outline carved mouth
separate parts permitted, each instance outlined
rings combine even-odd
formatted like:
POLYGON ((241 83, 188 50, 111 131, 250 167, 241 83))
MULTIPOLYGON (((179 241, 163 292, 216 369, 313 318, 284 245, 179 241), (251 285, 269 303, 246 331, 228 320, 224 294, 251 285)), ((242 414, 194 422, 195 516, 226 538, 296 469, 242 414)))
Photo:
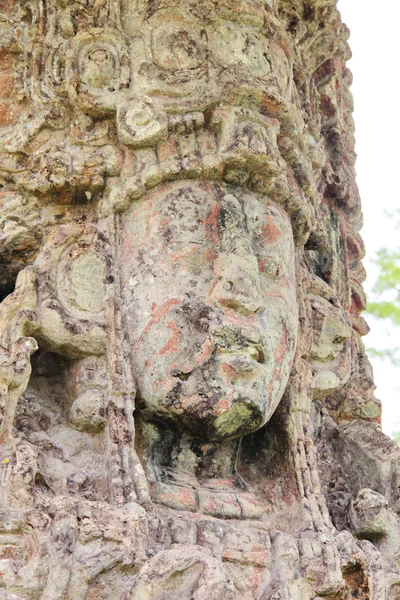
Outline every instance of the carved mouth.
POLYGON ((247 374, 254 373, 260 370, 265 361, 263 349, 259 347, 252 347, 248 346, 240 349, 236 348, 233 350, 222 348, 218 348, 215 353, 216 358, 222 362, 229 365, 239 374, 247 374))
MULTIPOLYGON (((212 344, 213 348, 211 356, 207 359, 204 364, 213 360, 217 362, 226 364, 233 368, 240 375, 247 375, 261 371, 267 361, 266 344, 263 343, 265 333, 254 327, 237 327, 229 325, 221 327, 212 331, 212 344)), ((180 371, 173 371, 172 376, 184 382, 188 380, 191 376, 199 367, 199 365, 190 370, 180 371)))
POLYGON ((263 332, 255 328, 225 326, 212 332, 215 346, 215 356, 230 364, 239 371, 244 371, 249 372, 257 369, 266 362, 265 345, 263 342, 263 332))
MULTIPOLYGON (((230 348, 218 347, 213 353, 214 359, 222 363, 230 365, 238 374, 246 375, 260 371, 262 367, 266 362, 264 348, 260 346, 246 346, 241 348, 235 347, 234 349, 230 348)), ((175 371, 173 374, 174 377, 182 381, 187 381, 193 373, 194 369, 190 371, 175 371)))

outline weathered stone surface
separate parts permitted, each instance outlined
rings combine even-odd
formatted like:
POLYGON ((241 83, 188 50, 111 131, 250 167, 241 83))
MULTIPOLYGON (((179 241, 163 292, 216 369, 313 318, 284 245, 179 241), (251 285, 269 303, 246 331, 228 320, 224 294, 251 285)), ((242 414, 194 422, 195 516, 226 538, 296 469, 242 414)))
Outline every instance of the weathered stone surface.
POLYGON ((348 33, 332 0, 28 0, 0 2, 0 296, 0 598, 23 600, 278 600, 360 598, 380 600, 399 597, 399 447, 379 431, 380 406, 361 338, 369 329, 360 314, 364 307, 360 200, 355 181, 348 33))

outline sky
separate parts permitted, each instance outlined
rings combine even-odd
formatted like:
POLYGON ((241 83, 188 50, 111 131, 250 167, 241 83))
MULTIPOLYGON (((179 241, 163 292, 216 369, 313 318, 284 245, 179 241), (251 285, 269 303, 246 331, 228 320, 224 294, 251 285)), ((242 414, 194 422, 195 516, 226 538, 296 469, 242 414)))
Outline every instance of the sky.
MULTIPOLYGON (((400 247, 400 232, 394 228, 393 221, 384 213, 400 207, 400 190, 398 179, 400 172, 400 98, 399 69, 400 49, 399 38, 400 0, 384 0, 378 4, 373 0, 339 0, 337 5, 344 23, 350 28, 351 34, 349 42, 353 56, 348 65, 353 73, 352 91, 355 105, 354 116, 356 126, 357 180, 361 194, 364 217, 364 226, 362 232, 368 255, 364 261, 368 276, 365 285, 367 295, 376 277, 376 267, 370 262, 379 247, 400 247)), ((382 429, 390 435, 395 431, 400 431, 400 368, 371 357, 377 386, 376 395, 383 403, 382 429)), ((375 321, 370 317, 366 317, 372 331, 364 340, 366 346, 378 348, 400 347, 400 328, 394 328, 381 321, 375 321)))

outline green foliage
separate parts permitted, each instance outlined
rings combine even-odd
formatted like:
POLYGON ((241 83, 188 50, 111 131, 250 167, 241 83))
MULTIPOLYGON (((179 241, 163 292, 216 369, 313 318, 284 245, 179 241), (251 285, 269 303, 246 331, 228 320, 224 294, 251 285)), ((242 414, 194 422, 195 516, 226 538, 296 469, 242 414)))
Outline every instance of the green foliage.
POLYGON ((392 434, 392 438, 398 443, 400 443, 400 432, 393 432, 392 434))
MULTIPOLYGON (((372 315, 380 319, 386 319, 394 325, 400 325, 400 247, 395 249, 380 248, 372 262, 379 268, 379 274, 372 288, 371 298, 367 306, 367 311, 372 315)), ((400 210, 388 215, 394 222, 394 226, 400 231, 400 210)))
MULTIPOLYGON (((400 326, 400 247, 393 249, 382 248, 378 250, 375 257, 372 261, 379 269, 379 274, 373 286, 367 306, 367 312, 371 315, 378 319, 384 320, 389 324, 395 327, 400 326)), ((392 348, 382 349, 368 348, 369 355, 382 359, 387 359, 396 367, 400 366, 400 348, 392 348)), ((400 209, 392 213, 387 213, 387 216, 392 220, 392 225, 398 230, 400 236, 400 209)))
POLYGON ((398 348, 377 349, 375 348, 369 347, 366 349, 369 356, 377 358, 383 360, 385 359, 390 361, 394 367, 400 367, 400 362, 399 353, 400 349, 398 348))

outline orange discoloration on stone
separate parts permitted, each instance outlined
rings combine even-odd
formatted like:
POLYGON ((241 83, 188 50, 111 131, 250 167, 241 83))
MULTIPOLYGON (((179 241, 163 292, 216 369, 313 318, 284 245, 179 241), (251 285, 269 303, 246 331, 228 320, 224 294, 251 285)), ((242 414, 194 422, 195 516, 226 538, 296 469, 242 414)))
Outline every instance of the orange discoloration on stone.
POLYGON ((205 219, 201 219, 200 222, 204 224, 206 228, 205 231, 205 235, 207 240, 213 243, 218 243, 218 221, 220 209, 219 205, 214 205, 211 210, 209 216, 205 219))
POLYGON ((179 350, 178 344, 180 337, 180 331, 178 327, 174 321, 170 320, 166 326, 172 331, 172 335, 170 339, 166 344, 159 352, 158 354, 161 355, 165 354, 169 352, 178 352, 179 350))
POLYGON ((195 491, 188 488, 177 486, 172 486, 160 483, 156 483, 153 487, 152 494, 155 502, 177 509, 193 511, 196 511, 197 507, 196 495, 195 491))
POLYGON ((8 69, 12 68, 13 64, 13 60, 12 55, 5 50, 1 48, 0 49, 0 61, 1 69, 8 69))
POLYGON ((166 316, 172 307, 180 304, 180 300, 176 298, 173 298, 163 303, 163 304, 151 318, 149 322, 145 328, 140 338, 134 348, 134 351, 137 351, 140 346, 143 342, 143 340, 153 326, 158 324, 161 322, 162 318, 166 316))
POLYGON ((274 217, 268 215, 266 218, 266 224, 262 228, 263 236, 265 244, 270 244, 276 242, 282 236, 282 232, 280 228, 276 225, 274 217))
POLYGON ((226 399, 223 399, 219 401, 216 408, 214 412, 218 416, 226 412, 230 407, 230 401, 226 399))
POLYGON ((175 382, 171 377, 167 376, 162 379, 155 382, 153 386, 154 391, 156 391, 162 389, 173 389, 175 382))
POLYGON ((274 354, 274 369, 269 388, 270 396, 272 393, 275 382, 279 380, 281 369, 282 364, 288 351, 288 335, 287 328, 285 323, 283 323, 283 329, 279 344, 274 354))
POLYGON ((192 396, 184 396, 181 398, 181 402, 182 406, 188 407, 189 406, 193 407, 203 402, 204 402, 204 398, 203 398, 198 395, 194 395, 192 396))
POLYGON ((174 136, 170 136, 167 140, 158 147, 158 156, 161 163, 164 169, 174 171, 174 172, 179 170, 178 153, 177 145, 174 136))
POLYGON ((14 91, 14 73, 12 69, 6 70, 0 70, 0 97, 4 99, 10 99, 14 91))
POLYGON ((203 343, 200 352, 196 354, 194 358, 194 362, 198 365, 202 364, 203 363, 210 358, 214 349, 214 342, 209 338, 207 338, 203 343))
POLYGON ((2 125, 4 126, 9 125, 15 122, 20 114, 21 114, 23 109, 22 106, 14 102, 5 101, 0 103, 0 126, 2 125))
POLYGON ((230 365, 224 362, 221 366, 221 371, 226 380, 229 381, 236 379, 237 379, 238 375, 237 371, 230 365))

